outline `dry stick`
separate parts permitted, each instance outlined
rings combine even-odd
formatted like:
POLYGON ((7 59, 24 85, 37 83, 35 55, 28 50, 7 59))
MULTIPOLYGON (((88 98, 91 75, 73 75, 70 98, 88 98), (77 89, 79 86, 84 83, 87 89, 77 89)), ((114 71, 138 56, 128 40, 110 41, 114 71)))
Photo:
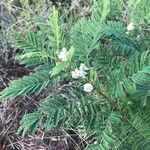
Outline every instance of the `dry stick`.
POLYGON ((80 150, 82 149, 79 147, 79 146, 71 136, 62 128, 61 129, 73 142, 78 148, 80 150))
POLYGON ((18 144, 24 140, 19 140, 21 141, 13 142, 14 143, 10 142, 12 144, 7 145, 7 147, 9 147, 15 144, 18 144))
POLYGON ((2 82, 5 87, 7 86, 2 77, 0 77, 0 78, 2 82))
POLYGON ((38 107, 39 107, 39 103, 34 99, 33 98, 28 96, 29 95, 25 95, 25 97, 26 97, 34 102, 34 104, 38 107))
MULTIPOLYGON (((3 5, 8 8, 10 5, 12 9, 13 8, 14 10, 14 8, 19 10, 26 11, 27 9, 19 7, 15 5, 6 3, 4 2, 0 2, 1 5, 3 5)), ((34 11, 33 11, 30 9, 31 10, 27 10, 30 12, 30 13, 34 13, 34 11)))
POLYGON ((6 130, 2 135, 2 136, 6 136, 5 135, 12 125, 15 121, 17 117, 28 104, 26 104, 18 113, 14 118, 14 119, 11 124, 10 124, 6 130))
POLYGON ((78 132, 73 129, 70 129, 73 131, 85 142, 88 146, 89 148, 89 144, 78 132))
MULTIPOLYGON (((9 121, 9 119, 13 114, 15 111, 15 109, 8 117, 6 121, 5 122, 6 124, 8 119, 9 121)), ((15 102, 12 103, 5 108, 5 113, 7 110, 7 109, 15 102)), ((14 106, 16 107, 18 104, 18 103, 14 106)))
MULTIPOLYGON (((51 136, 43 137, 43 139, 48 139, 57 138, 61 138, 62 136, 62 138, 66 136, 67 135, 59 135, 57 136, 51 136)), ((76 134, 68 134, 71 136, 76 136, 76 134)))
POLYGON ((9 137, 8 139, 10 143, 10 146, 14 149, 15 148, 13 144, 10 139, 9 137))
MULTIPOLYGON (((27 136, 30 138, 35 139, 39 141, 48 149, 50 148, 44 143, 43 138, 42 136, 42 138, 38 138, 33 136, 27 136)), ((36 134, 36 136, 37 136, 37 135, 36 134)))

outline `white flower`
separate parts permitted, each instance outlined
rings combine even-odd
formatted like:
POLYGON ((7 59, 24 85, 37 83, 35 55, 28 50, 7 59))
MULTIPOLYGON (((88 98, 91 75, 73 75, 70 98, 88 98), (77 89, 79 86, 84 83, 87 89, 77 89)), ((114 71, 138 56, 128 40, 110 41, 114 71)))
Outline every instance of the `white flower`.
POLYGON ((58 58, 63 61, 67 61, 67 53, 68 55, 67 50, 66 48, 62 48, 62 51, 59 53, 58 58))
POLYGON ((80 70, 80 77, 85 78, 86 78, 87 73, 84 71, 80 70))
POLYGON ((79 68, 80 69, 76 68, 75 70, 71 72, 72 76, 72 78, 76 78, 75 79, 82 77, 80 78, 86 78, 87 73, 85 71, 89 69, 85 66, 86 65, 81 63, 81 64, 79 68))
POLYGON ((140 35, 137 35, 137 39, 140 39, 140 35))
POLYGON ((87 92, 91 92, 93 90, 93 86, 89 83, 85 83, 87 84, 84 84, 84 91, 87 92))
POLYGON ((128 24, 127 29, 129 31, 134 30, 134 23, 132 22, 128 24))
POLYGON ((90 70, 84 65, 86 64, 81 63, 79 69, 83 71, 85 71, 90 70))
POLYGON ((72 78, 75 78, 76 79, 80 77, 80 70, 76 68, 75 70, 71 72, 72 76, 72 78))
POLYGON ((76 68, 75 70, 71 72, 72 76, 72 78, 76 78, 74 79, 81 78, 79 77, 85 78, 85 77, 87 73, 84 71, 80 70, 76 68))

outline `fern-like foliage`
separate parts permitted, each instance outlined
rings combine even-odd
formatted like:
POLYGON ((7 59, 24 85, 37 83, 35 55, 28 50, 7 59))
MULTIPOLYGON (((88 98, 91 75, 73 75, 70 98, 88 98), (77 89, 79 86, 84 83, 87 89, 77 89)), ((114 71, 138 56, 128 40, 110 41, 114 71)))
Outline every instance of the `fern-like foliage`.
MULTIPOLYGON (((77 52, 77 57, 81 59, 81 60, 85 59, 86 60, 87 58, 90 59, 89 55, 94 51, 93 53, 101 47, 99 46, 104 46, 106 50, 105 51, 108 59, 108 53, 111 54, 111 53, 113 54, 109 56, 112 58, 112 57, 117 55, 129 57, 129 56, 133 56, 133 54, 137 54, 141 52, 141 49, 137 41, 127 35, 126 34, 126 30, 122 23, 113 21, 109 21, 106 23, 102 22, 98 22, 94 20, 88 20, 84 19, 78 22, 72 30, 72 43, 74 46, 77 52)), ((104 54, 105 53, 101 54, 104 55, 104 54)))
POLYGON ((148 0, 136 0, 138 1, 134 0, 129 0, 128 4, 129 12, 130 19, 131 19, 138 23, 138 24, 142 24, 149 23, 150 17, 150 1, 148 0))
POLYGON ((149 46, 150 42, 148 33, 149 5, 148 0, 130 0, 127 5, 123 0, 110 1, 110 0, 105 1, 93 0, 93 13, 87 18, 81 18, 71 27, 70 36, 64 34, 62 29, 58 11, 54 9, 48 20, 36 17, 35 22, 37 29, 35 32, 27 31, 27 33, 18 34, 12 37, 12 41, 16 47, 22 49, 17 58, 23 65, 33 68, 34 72, 28 76, 12 81, 7 88, 0 92, 0 99, 4 99, 9 98, 13 99, 19 96, 29 94, 39 94, 45 87, 50 88, 55 87, 56 91, 42 101, 36 111, 27 114, 22 118, 18 132, 24 134, 34 132, 38 128, 48 131, 54 128, 62 128, 68 131, 68 129, 74 130, 85 143, 82 149, 93 150, 150 150, 150 131, 149 127, 150 121, 148 117, 149 113, 150 87, 150 55, 149 46), (124 10, 127 14, 128 20, 133 21, 136 27, 131 30, 127 30, 127 22, 120 16, 124 10), (85 83, 88 83, 93 91, 88 93, 85 89, 85 83), (63 86, 60 81, 68 81, 63 86), (142 25, 139 29, 137 25, 142 25))
POLYGON ((127 142, 129 141, 129 143, 128 143, 132 148, 132 149, 136 150, 145 149, 143 150, 148 150, 150 147, 150 125, 148 121, 149 116, 145 116, 144 118, 139 117, 141 116, 139 116, 137 115, 133 116, 131 121, 128 122, 128 123, 124 125, 122 129, 123 133, 131 140, 127 140, 127 142))
POLYGON ((44 71, 46 72, 41 72, 32 74, 29 76, 25 76, 22 78, 17 80, 13 80, 9 85, 8 88, 7 88, 1 92, 0 93, 0 98, 2 99, 9 98, 13 98, 11 99, 15 98, 20 95, 31 94, 35 93, 37 94, 41 92, 45 87, 49 85, 50 81, 49 72, 44 71))
POLYGON ((108 148, 108 149, 112 146, 114 146, 115 141, 117 138, 113 132, 118 125, 119 127, 120 118, 118 114, 114 112, 112 112, 110 108, 109 110, 103 103, 102 105, 101 99, 97 99, 93 97, 87 97, 85 100, 85 97, 79 93, 78 94, 73 96, 72 90, 71 90, 68 95, 67 97, 62 97, 58 96, 48 99, 45 100, 41 105, 36 113, 37 115, 34 113, 29 114, 25 115, 21 123, 21 125, 18 132, 22 131, 24 135, 28 127, 28 131, 31 127, 38 125, 42 117, 42 119, 44 124, 44 128, 47 130, 51 129, 55 127, 73 128, 76 129, 77 127, 81 127, 81 129, 85 132, 87 136, 90 136, 95 135, 96 140, 98 144, 94 144, 87 147, 88 148, 96 147, 105 149, 108 148), (34 118, 27 127, 25 122, 26 120, 30 120, 31 119, 29 118, 34 118), (42 114, 40 118, 38 114, 42 114), (94 101, 95 103, 92 102, 94 101))

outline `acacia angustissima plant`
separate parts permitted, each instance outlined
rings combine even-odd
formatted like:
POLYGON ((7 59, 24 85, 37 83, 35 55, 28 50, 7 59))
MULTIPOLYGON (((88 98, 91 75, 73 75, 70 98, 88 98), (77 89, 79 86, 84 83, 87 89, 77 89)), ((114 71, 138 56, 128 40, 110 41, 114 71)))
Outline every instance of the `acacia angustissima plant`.
POLYGON ((76 131, 85 141, 84 149, 89 150, 150 150, 150 120, 149 116, 150 110, 150 32, 150 0, 129 0, 128 3, 124 3, 123 0, 117 0, 113 1, 109 0, 95 0, 93 3, 91 16, 79 18, 77 22, 73 24, 68 35, 64 30, 64 24, 58 11, 54 8, 48 20, 42 19, 35 19, 35 23, 38 28, 36 31, 28 31, 21 33, 16 32, 12 35, 11 40, 16 48, 22 49, 22 53, 16 58, 27 67, 34 68, 33 73, 22 78, 11 81, 9 86, 0 93, 0 99, 14 99, 18 96, 23 95, 39 94, 46 88, 51 89, 59 87, 53 94, 42 100, 41 104, 37 110, 24 116, 20 122, 20 126, 18 132, 23 135, 34 132, 39 127, 46 131, 55 128, 62 128, 67 131, 68 129, 76 131), (59 84, 66 80, 68 84, 59 84))

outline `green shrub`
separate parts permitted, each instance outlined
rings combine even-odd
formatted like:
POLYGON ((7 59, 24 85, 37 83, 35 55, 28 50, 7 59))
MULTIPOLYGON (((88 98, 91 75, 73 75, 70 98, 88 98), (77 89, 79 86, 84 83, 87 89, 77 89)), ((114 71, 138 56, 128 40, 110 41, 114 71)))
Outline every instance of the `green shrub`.
POLYGON ((27 114, 22 118, 18 132, 24 134, 34 132, 39 127, 46 131, 55 128, 62 128, 67 131, 68 129, 76 131, 86 142, 85 149, 100 150, 126 150, 150 150, 150 128, 149 111, 150 89, 150 56, 149 45, 150 41, 147 35, 148 26, 147 22, 150 18, 148 6, 150 2, 146 0, 137 2, 136 7, 131 7, 134 0, 130 0, 128 4, 123 3, 123 1, 119 0, 115 2, 102 0, 103 2, 94 1, 92 17, 79 19, 72 27, 69 35, 64 32, 63 27, 64 24, 59 16, 58 11, 54 9, 48 20, 36 20, 35 24, 39 28, 33 32, 29 31, 19 34, 15 32, 14 37, 12 34, 12 41, 15 46, 23 50, 17 58, 20 62, 28 67, 34 68, 34 73, 19 79, 12 81, 7 88, 0 93, 0 99, 13 99, 20 95, 33 94, 40 94, 44 88, 56 88, 51 95, 44 99, 40 105, 37 111, 27 114), (126 11, 130 22, 126 22, 119 13, 126 11), (142 16, 146 14, 146 19, 142 16), (61 84, 65 82, 67 84, 61 84))

